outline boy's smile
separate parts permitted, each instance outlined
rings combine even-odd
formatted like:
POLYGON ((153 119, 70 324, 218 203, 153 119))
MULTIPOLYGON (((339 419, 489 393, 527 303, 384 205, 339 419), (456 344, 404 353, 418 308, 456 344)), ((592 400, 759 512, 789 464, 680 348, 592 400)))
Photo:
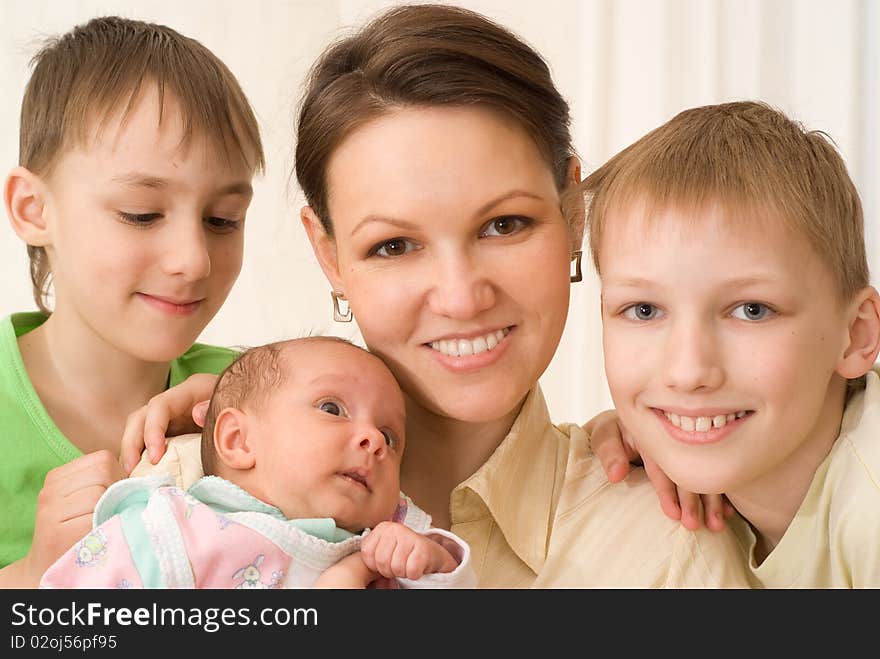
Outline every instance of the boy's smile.
POLYGON ((642 453, 654 458, 674 482, 691 491, 745 497, 757 491, 778 501, 801 496, 810 482, 794 482, 790 474, 812 474, 836 437, 844 402, 845 380, 834 371, 848 340, 846 309, 829 268, 802 238, 785 229, 776 217, 741 217, 712 207, 700 214, 684 214, 669 208, 646 220, 638 203, 629 208, 610 213, 600 249, 605 362, 610 391, 623 424, 635 438, 642 453))

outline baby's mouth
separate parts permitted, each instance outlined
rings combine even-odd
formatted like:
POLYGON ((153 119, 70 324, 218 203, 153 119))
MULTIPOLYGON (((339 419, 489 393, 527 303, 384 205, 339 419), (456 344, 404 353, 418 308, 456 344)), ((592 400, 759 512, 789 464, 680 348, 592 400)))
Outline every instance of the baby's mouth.
POLYGON ((344 478, 346 478, 357 483, 363 487, 369 492, 372 491, 367 481, 366 475, 361 473, 357 471, 349 471, 339 474, 344 478))

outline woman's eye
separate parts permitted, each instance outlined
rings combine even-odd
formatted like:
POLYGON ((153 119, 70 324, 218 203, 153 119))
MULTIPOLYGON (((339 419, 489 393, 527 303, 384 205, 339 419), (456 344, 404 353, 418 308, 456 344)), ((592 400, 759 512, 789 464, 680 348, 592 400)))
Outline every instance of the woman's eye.
POLYGON ((319 409, 324 412, 336 416, 342 416, 343 414, 342 408, 336 403, 332 401, 325 401, 319 405, 319 409))
POLYGON ((370 250, 370 255, 375 255, 386 258, 401 256, 415 249, 415 245, 410 241, 403 238, 395 238, 383 242, 377 245, 370 250))
POLYGON ((637 321, 644 321, 653 320, 662 317, 662 311, 655 306, 649 303, 637 303, 625 309, 623 314, 627 319, 637 321))
POLYGON ((509 235, 521 230, 527 226, 529 221, 525 218, 516 216, 504 216, 492 220, 486 225, 481 232, 481 237, 494 236, 502 236, 509 235))
POLYGON ((743 320, 750 321, 757 321, 765 319, 774 313, 767 305, 757 302, 748 302, 736 307, 732 313, 733 317, 743 320))
POLYGON ((150 224, 163 216, 159 213, 129 213, 118 210, 117 214, 123 221, 130 224, 143 226, 150 224))

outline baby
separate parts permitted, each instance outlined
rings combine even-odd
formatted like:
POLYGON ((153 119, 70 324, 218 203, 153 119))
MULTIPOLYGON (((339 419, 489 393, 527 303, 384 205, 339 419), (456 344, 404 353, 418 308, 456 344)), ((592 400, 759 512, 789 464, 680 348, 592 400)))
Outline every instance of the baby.
POLYGON ((212 398, 200 444, 205 475, 184 491, 166 474, 124 480, 110 487, 96 506, 93 530, 44 573, 41 587, 234 588, 321 587, 360 588, 384 583, 405 587, 474 587, 468 544, 451 533, 430 527, 430 517, 399 492, 399 469, 405 445, 405 406, 402 393, 392 374, 378 357, 344 340, 328 337, 312 337, 265 345, 245 351, 220 375, 212 398))

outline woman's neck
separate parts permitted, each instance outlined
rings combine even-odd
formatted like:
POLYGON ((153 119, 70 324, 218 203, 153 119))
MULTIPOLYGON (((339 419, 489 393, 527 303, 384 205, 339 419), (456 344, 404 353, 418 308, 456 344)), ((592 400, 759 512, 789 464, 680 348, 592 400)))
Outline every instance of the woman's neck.
POLYGON ((127 416, 165 388, 170 367, 168 363, 145 362, 114 348, 84 326, 74 327, 52 315, 42 325, 18 339, 19 348, 29 377, 45 408, 59 428, 72 443, 85 453, 106 448, 118 455, 119 445, 127 416))
POLYGON ((449 500, 453 489, 472 475, 485 463, 507 435, 520 410, 521 404, 501 418, 488 421, 475 422, 463 421, 442 416, 425 409, 407 397, 407 445, 401 471, 401 483, 403 491, 421 508, 431 515, 435 526, 448 529, 450 522, 449 500))

